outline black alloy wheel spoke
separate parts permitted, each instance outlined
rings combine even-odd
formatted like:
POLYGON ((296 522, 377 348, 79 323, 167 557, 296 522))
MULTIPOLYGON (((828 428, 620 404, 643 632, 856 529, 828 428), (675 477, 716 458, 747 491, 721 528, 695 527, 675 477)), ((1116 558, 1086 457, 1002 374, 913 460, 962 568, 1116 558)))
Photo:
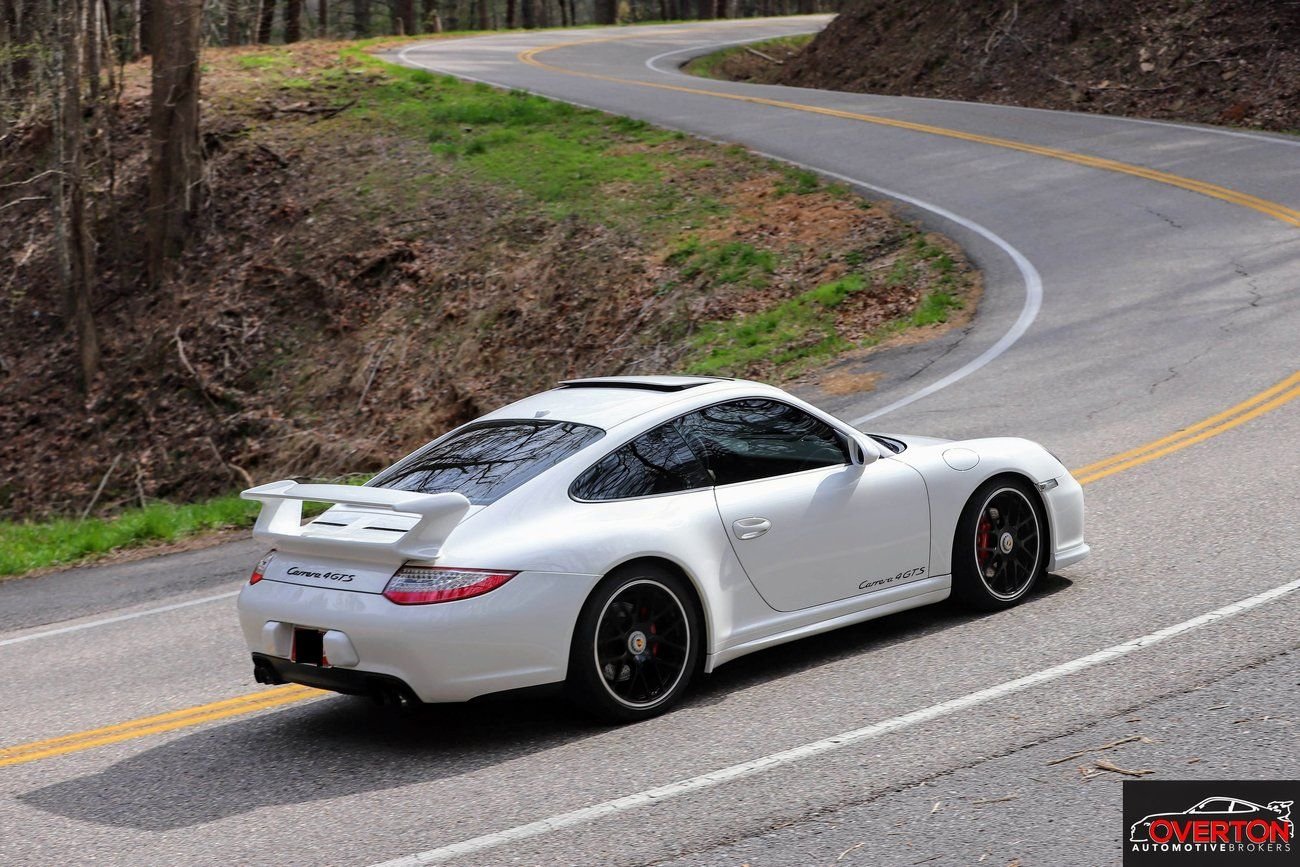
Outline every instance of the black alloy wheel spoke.
POLYGON ((594 646, 597 665, 606 686, 616 698, 630 705, 653 705, 680 680, 688 658, 689 630, 682 607, 672 593, 660 584, 646 581, 627 587, 611 601, 597 626, 594 646), (625 666, 630 668, 631 676, 620 680, 620 674, 625 666), (612 680, 603 674, 609 665, 616 674, 612 680), (639 645, 643 648, 639 653, 634 648, 639 645))
POLYGON ((1012 489, 1004 489, 994 494, 986 503, 977 525, 974 548, 977 569, 980 577, 994 594, 1010 598, 1022 593, 1034 576, 1038 563, 1040 551, 1040 540, 1037 514, 1022 493, 1012 489), (1008 543, 1008 534, 1010 551, 1003 551, 1003 545, 1008 543))

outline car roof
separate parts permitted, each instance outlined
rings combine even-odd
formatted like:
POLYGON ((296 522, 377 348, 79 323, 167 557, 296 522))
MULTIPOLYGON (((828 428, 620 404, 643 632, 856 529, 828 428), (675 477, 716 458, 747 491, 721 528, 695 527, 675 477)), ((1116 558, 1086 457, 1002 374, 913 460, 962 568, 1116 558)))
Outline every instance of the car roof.
POLYGON ((608 429, 648 412, 683 400, 717 392, 734 392, 737 385, 766 389, 759 384, 716 377, 682 376, 615 376, 563 381, 557 388, 524 398, 481 417, 478 421, 540 418, 586 424, 608 429))

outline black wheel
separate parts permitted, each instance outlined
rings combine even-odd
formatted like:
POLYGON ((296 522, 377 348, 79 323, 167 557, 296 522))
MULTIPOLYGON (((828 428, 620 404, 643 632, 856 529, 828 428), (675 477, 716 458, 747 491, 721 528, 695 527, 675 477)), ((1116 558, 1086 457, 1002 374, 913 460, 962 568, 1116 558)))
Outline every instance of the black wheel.
POLYGON ((967 504, 959 520, 953 545, 953 595, 960 603, 982 610, 998 610, 1015 604, 1029 592, 1044 570, 1047 558, 1048 531, 1044 515, 1035 492, 1018 479, 992 479, 978 489, 967 504))
POLYGON ((592 594, 579 616, 571 648, 568 688, 575 701, 599 717, 616 722, 632 722, 655 716, 675 703, 688 686, 698 662, 702 619, 689 589, 682 577, 666 568, 648 563, 630 565, 611 572, 592 594))

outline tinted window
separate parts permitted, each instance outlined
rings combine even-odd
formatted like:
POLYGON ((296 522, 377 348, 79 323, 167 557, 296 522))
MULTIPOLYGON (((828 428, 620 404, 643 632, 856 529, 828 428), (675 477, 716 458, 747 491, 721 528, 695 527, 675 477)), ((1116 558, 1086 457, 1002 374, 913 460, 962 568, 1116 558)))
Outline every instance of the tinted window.
POLYGON ((678 421, 679 428, 694 451, 702 457, 718 485, 786 474, 814 468, 844 464, 848 461, 843 445, 829 425, 794 407, 776 401, 753 399, 724 403, 689 414, 678 421))
POLYGON ((602 430, 587 425, 544 421, 483 422, 456 432, 426 446, 381 473, 369 482, 370 486, 425 493, 460 492, 477 506, 493 502, 605 434, 602 430))
POLYGON ((573 496, 586 500, 606 500, 669 493, 710 486, 711 482, 704 468, 673 425, 669 424, 643 434, 599 461, 578 478, 571 489, 573 496))

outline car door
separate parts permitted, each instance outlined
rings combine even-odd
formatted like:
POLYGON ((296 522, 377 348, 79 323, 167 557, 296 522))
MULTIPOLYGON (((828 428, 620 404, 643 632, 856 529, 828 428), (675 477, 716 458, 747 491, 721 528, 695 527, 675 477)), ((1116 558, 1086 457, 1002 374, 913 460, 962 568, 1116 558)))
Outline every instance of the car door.
POLYGON ((882 458, 864 466, 851 464, 841 435, 823 421, 792 405, 770 399, 748 399, 722 403, 688 414, 677 421, 684 438, 702 458, 714 484, 719 517, 741 563, 760 594, 775 610, 792 611, 881 590, 926 577, 929 563, 929 509, 925 486, 917 471, 897 461, 882 458))

